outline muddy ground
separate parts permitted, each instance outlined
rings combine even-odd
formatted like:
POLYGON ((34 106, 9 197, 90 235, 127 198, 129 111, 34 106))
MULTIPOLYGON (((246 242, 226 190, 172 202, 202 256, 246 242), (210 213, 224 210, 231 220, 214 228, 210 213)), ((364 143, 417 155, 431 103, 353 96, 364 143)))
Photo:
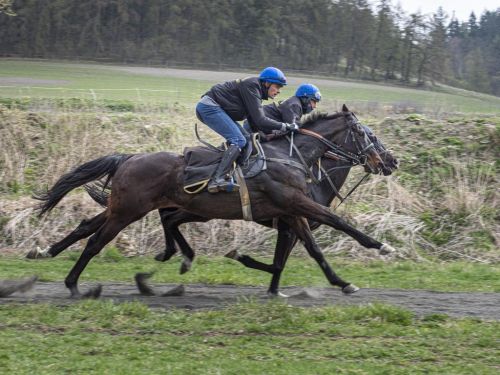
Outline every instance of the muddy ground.
MULTIPOLYGON (((403 307, 412 311, 418 316, 438 313, 445 314, 455 317, 472 317, 490 320, 500 320, 500 293, 440 292, 417 290, 379 289, 369 288, 363 289, 352 295, 343 295, 339 289, 329 288, 317 288, 285 287, 281 291, 291 297, 286 299, 287 303, 298 306, 359 305, 375 302, 381 302, 403 307)), ((250 299, 265 301, 268 300, 264 287, 235 286, 231 285, 209 285, 195 284, 185 285, 183 296, 144 296, 140 295, 134 284, 106 282, 102 284, 103 288, 101 300, 113 300, 117 302, 140 301, 152 307, 165 309, 178 308, 193 310, 206 309, 219 309, 229 304, 250 299)), ((75 302, 69 299, 69 293, 62 282, 37 282, 32 290, 25 293, 16 292, 7 297, 0 298, 0 304, 19 303, 52 303, 58 305, 64 305, 75 302)), ((155 293, 161 294, 177 286, 172 284, 154 284, 155 293)), ((96 285, 82 283, 80 290, 84 291, 90 286, 96 285)))

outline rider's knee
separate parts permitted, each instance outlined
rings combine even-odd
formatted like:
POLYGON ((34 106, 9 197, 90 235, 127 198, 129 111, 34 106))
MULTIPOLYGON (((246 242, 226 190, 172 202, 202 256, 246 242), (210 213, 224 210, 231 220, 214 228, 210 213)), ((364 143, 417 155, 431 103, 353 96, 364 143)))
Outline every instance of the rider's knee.
POLYGON ((239 138, 232 139, 230 143, 235 145, 242 149, 244 148, 247 142, 245 138, 245 137, 241 136, 243 137, 237 137, 239 138))

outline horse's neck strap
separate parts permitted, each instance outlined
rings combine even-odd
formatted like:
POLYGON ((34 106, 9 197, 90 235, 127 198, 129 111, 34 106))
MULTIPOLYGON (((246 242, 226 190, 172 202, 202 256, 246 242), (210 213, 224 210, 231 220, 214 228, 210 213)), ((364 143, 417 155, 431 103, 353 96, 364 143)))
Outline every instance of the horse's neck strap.
MULTIPOLYGON (((335 194, 340 200, 342 202, 343 202, 345 198, 341 195, 338 189, 337 189, 330 176, 329 173, 332 169, 328 171, 324 170, 324 169, 320 164, 319 166, 319 170, 323 172, 323 176, 325 177, 319 179, 320 183, 323 179, 327 179, 328 182, 330 186, 335 194)), ((332 168, 335 169, 339 169, 337 168, 332 168)))
POLYGON ((370 176, 370 173, 366 173, 358 182, 346 195, 340 202, 333 210, 336 210, 351 194, 359 187, 362 182, 370 176))
POLYGON ((292 149, 296 153, 306 172, 306 174, 313 183, 318 184, 319 182, 314 175, 312 171, 309 167, 299 150, 295 145, 293 141, 293 132, 291 136, 292 137, 287 137, 287 139, 290 143, 290 158, 292 155, 292 149))

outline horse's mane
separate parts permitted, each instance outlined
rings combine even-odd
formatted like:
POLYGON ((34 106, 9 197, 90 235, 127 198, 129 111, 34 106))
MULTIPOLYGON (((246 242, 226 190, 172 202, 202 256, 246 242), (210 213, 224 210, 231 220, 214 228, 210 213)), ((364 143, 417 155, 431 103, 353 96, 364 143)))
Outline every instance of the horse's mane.
POLYGON ((345 112, 335 112, 335 113, 317 116, 310 117, 304 122, 303 122, 301 127, 306 127, 311 124, 321 119, 322 120, 332 120, 336 119, 345 115, 345 112))

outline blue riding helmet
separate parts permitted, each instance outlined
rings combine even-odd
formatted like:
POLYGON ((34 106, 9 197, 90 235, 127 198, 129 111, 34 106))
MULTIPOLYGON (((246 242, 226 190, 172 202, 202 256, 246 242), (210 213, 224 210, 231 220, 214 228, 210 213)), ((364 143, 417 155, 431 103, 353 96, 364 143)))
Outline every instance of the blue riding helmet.
POLYGON ((260 80, 266 82, 275 83, 283 86, 287 85, 287 81, 285 76, 283 72, 279 69, 274 67, 268 67, 261 71, 259 78, 260 80))
POLYGON ((317 102, 321 101, 321 94, 319 90, 315 85, 311 84, 303 84, 298 87, 296 92, 295 95, 296 96, 300 98, 306 98, 309 100, 313 100, 317 102))

